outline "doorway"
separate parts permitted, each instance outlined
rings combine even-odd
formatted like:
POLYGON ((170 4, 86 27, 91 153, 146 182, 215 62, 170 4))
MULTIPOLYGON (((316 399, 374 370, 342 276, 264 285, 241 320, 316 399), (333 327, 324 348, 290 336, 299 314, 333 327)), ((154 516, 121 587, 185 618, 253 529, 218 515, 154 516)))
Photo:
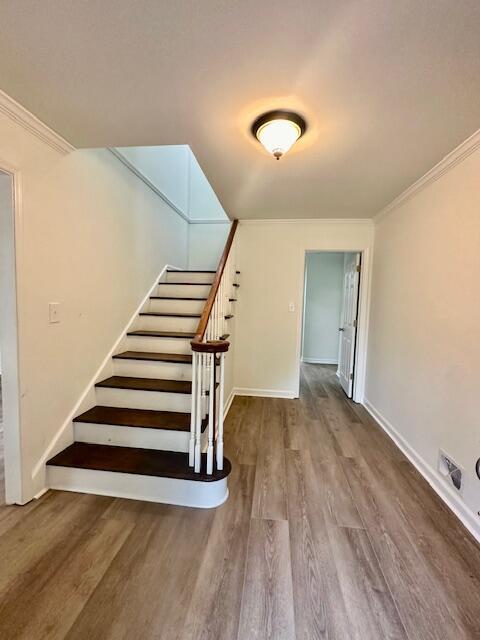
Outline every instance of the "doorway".
POLYGON ((352 252, 308 251, 305 256, 304 291, 301 349, 301 361, 314 364, 329 365, 335 368, 338 379, 347 397, 352 398, 354 394, 356 368, 357 334, 359 323, 359 302, 361 263, 361 252, 352 252))
POLYGON ((22 475, 20 436, 19 384, 18 375, 17 310, 16 271, 16 252, 15 229, 18 225, 20 198, 20 177, 19 173, 0 162, 0 313, 1 411, 2 419, 0 426, 0 505, 6 503, 22 503, 22 475))

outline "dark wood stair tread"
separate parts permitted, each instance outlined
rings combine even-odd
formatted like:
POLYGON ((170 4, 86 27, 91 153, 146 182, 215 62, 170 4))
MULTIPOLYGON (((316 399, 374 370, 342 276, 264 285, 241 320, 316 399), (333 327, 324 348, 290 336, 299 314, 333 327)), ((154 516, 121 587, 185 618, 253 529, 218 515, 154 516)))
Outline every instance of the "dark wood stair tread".
POLYGON ((128 332, 127 336, 148 337, 162 337, 169 338, 190 339, 194 339, 195 334, 192 332, 166 331, 137 330, 128 332))
MULTIPOLYGON (((228 459, 224 458, 224 469, 220 471, 216 470, 209 476, 205 472, 195 473, 189 466, 187 453, 125 447, 75 442, 48 461, 46 465, 140 475, 147 476, 166 477, 175 479, 208 482, 220 480, 228 476, 231 470, 231 465, 228 459)), ((206 454, 202 454, 202 470, 206 468, 206 454)))
POLYGON ((150 296, 150 299, 159 300, 170 300, 191 301, 205 301, 208 299, 205 297, 188 297, 166 296, 150 296))
POLYGON ((194 313, 172 312, 140 312, 139 315, 142 316, 168 317, 196 318, 200 318, 202 314, 194 313))
MULTIPOLYGON (((99 405, 94 407, 74 418, 73 422, 91 423, 118 426, 181 431, 186 432, 190 432, 190 413, 186 413, 167 411, 161 411, 103 406, 99 405)), ((206 418, 202 425, 202 432, 207 423, 206 418)))
POLYGON ((191 381, 183 381, 165 379, 147 378, 123 376, 112 376, 94 385, 97 387, 147 391, 186 394, 190 394, 192 385, 191 381))
POLYGON ((192 364, 192 354, 183 354, 161 353, 153 352, 131 351, 126 351, 113 356, 114 359, 139 360, 185 364, 192 364))
POLYGON ((202 274, 206 273, 210 274, 214 274, 217 272, 214 270, 183 270, 171 269, 167 269, 167 273, 197 273, 202 274))

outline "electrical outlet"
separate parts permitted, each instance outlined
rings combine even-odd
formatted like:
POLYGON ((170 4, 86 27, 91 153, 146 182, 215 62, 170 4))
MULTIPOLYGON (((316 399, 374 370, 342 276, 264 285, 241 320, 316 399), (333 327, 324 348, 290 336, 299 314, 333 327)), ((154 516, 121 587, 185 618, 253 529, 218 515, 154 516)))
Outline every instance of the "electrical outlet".
POLYGON ((60 303, 56 302, 51 302, 53 303, 49 303, 49 322, 52 323, 59 323, 60 321, 60 303))
POLYGON ((460 494, 462 491, 463 470, 452 458, 440 450, 439 452, 438 469, 441 474, 460 494))

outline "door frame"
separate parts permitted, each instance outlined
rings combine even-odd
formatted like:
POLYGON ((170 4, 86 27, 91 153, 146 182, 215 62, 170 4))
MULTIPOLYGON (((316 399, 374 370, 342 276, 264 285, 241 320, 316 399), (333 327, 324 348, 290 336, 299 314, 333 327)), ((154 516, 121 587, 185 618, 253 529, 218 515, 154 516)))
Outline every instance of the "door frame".
POLYGON ((12 192, 12 206, 10 211, 0 211, 0 241, 3 255, 6 255, 4 277, 0 279, 0 299, 8 304, 2 304, 2 311, 0 315, 0 346, 2 361, 2 390, 4 449, 5 499, 7 504, 24 504, 23 493, 23 472, 21 438, 20 395, 18 332, 18 269, 21 247, 19 240, 21 236, 22 222, 22 178, 20 170, 0 157, 0 170, 10 177, 12 192))
POLYGON ((372 248, 357 248, 349 246, 337 246, 335 247, 303 250, 301 258, 304 266, 301 270, 301 280, 299 284, 299 299, 301 312, 298 316, 297 329, 297 348, 296 353, 298 366, 297 375, 297 391, 295 397, 299 397, 300 389, 300 375, 302 340, 304 316, 305 296, 306 259, 307 253, 359 253, 361 257, 361 267, 359 283, 358 318, 355 356, 355 375, 353 383, 353 402, 364 403, 365 391, 368 333, 372 264, 372 248))

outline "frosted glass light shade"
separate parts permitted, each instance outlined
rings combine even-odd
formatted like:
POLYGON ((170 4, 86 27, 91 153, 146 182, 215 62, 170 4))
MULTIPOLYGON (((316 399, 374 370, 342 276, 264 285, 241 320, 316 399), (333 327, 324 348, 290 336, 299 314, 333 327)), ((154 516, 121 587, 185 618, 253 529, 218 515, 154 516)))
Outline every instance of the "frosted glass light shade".
POLYGON ((259 117, 252 126, 252 132, 265 149, 278 160, 287 152, 304 133, 306 126, 305 121, 298 114, 282 111, 276 111, 267 113, 259 117))

